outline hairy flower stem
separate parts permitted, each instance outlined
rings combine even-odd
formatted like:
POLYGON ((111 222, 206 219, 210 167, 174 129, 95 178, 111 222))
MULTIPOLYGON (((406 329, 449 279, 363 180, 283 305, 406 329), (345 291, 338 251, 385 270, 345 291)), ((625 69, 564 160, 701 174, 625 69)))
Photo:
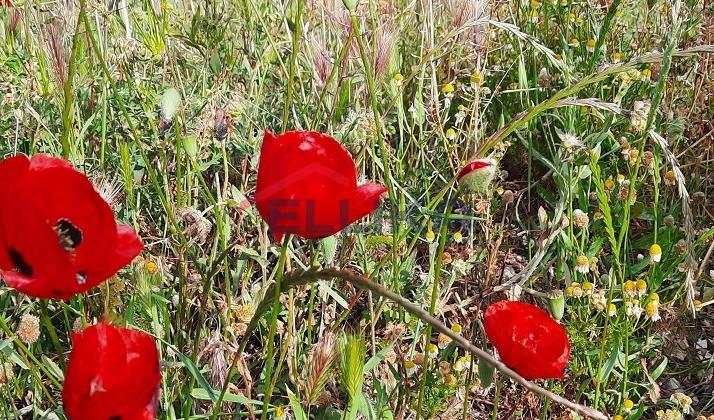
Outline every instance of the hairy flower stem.
MULTIPOLYGON (((429 311, 429 315, 433 316, 436 307, 436 303, 438 298, 441 273, 443 265, 443 257, 448 231, 448 223, 451 210, 451 199, 447 196, 447 202, 441 226, 438 245, 435 258, 432 289, 429 311)), ((422 368, 422 374, 418 392, 418 399, 416 420, 419 420, 421 415, 421 407, 423 407, 424 389, 426 385, 427 372, 430 357, 424 357, 422 368)), ((431 343, 432 326, 428 323, 424 335, 425 339, 424 342, 425 356, 427 347, 431 343)))
POLYGON ((281 290, 288 245, 290 241, 290 235, 285 235, 281 249, 276 274, 273 308, 270 321, 268 338, 267 343, 266 365, 264 371, 264 378, 268 381, 263 400, 263 407, 261 419, 266 420, 268 411, 267 408, 269 405, 273 390, 274 382, 272 377, 274 364, 273 356, 274 346, 274 340, 276 331, 278 315, 281 307, 279 298, 281 290))
POLYGON ((70 137, 72 131, 73 119, 72 109, 74 101, 73 91, 75 72, 76 74, 76 58, 80 42, 80 26, 83 22, 83 18, 85 14, 85 0, 80 0, 80 7, 79 14, 72 40, 72 45, 69 59, 67 77, 64 87, 64 104, 62 114, 62 119, 63 129, 61 139, 62 154, 63 158, 68 160, 71 154, 70 137))
POLYGON ((301 23, 304 4, 305 0, 297 0, 297 11, 294 21, 294 25, 292 41, 292 49, 289 66, 289 77, 287 83, 287 93, 283 111, 282 132, 286 131, 288 126, 290 111, 294 94, 294 80, 296 75, 297 59, 299 51, 300 40, 302 36, 302 23, 301 23))

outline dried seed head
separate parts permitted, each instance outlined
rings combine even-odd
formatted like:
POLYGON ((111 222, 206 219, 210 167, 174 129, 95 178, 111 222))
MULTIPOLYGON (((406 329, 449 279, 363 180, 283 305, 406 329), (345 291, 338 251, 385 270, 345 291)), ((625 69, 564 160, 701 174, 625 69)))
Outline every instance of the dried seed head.
POLYGON ((8 383, 12 381, 15 377, 13 369, 13 365, 9 362, 0 363, 0 385, 8 383))
POLYGON ((26 314, 21 317, 19 325, 16 331, 17 337, 22 341, 28 344, 32 344, 36 342, 40 335, 40 329, 39 318, 33 315, 26 314))
POLYGON ((203 244, 207 239, 212 229, 212 224, 208 219, 203 216, 201 212, 194 208, 189 207, 187 208, 182 208, 178 210, 178 214, 186 225, 184 232, 184 234, 192 240, 203 244))

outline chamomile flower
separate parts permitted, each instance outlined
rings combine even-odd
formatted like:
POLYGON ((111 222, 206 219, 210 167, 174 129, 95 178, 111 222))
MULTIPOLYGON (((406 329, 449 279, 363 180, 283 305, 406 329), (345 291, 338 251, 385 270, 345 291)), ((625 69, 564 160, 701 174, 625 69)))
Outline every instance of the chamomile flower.
POLYGON ((426 355, 431 359, 436 358, 438 355, 439 348, 436 344, 430 343, 429 343, 426 348, 426 355))
POLYGON ((661 261, 662 255, 662 251, 661 247, 657 244, 656 243, 652 245, 651 246, 649 250, 650 257, 652 262, 657 263, 661 261))
POLYGON ((426 232, 425 237, 426 241, 429 243, 430 243, 434 242, 435 238, 435 234, 433 230, 431 229, 430 229, 426 232))
POLYGON ((589 259, 587 256, 583 255, 579 255, 576 259, 576 271, 581 272, 579 273, 585 274, 589 273, 590 269, 589 263, 589 259))
POLYGON ((456 131, 452 128, 450 128, 446 130, 446 135, 447 139, 452 140, 456 139, 457 136, 456 131))
POLYGON ((464 238, 463 237, 462 233, 459 231, 455 232, 454 232, 452 236, 453 241, 460 244, 461 243, 462 243, 464 238))
POLYGON ((274 418, 277 420, 282 420, 286 419, 286 410, 282 407, 279 406, 275 408, 274 414, 274 418))
POLYGON ((579 209, 575 209, 573 212, 573 223, 575 227, 582 228, 587 227, 589 223, 589 218, 588 214, 579 209))
POLYGON ((632 317, 638 319, 641 315, 643 311, 643 309, 640 305, 639 301, 635 300, 631 300, 627 302, 626 302, 625 306, 626 310, 626 313, 628 317, 632 317))
POLYGON ((613 52, 611 56, 612 62, 616 64, 621 62, 622 60, 622 55, 621 53, 616 51, 617 52, 613 52))
POLYGON ((476 70, 471 74, 470 79, 471 86, 474 90, 478 88, 482 85, 484 81, 484 77, 482 73, 480 71, 476 70))
POLYGON ((580 45, 580 41, 576 38, 571 38, 568 44, 570 47, 574 48, 578 48, 580 45))
POLYGON ((604 186, 607 191, 612 191, 615 187, 615 183, 611 177, 604 181, 604 186))
POLYGON ((624 292, 627 296, 632 297, 636 296, 637 293, 636 288, 636 283, 632 280, 626 280, 623 287, 624 292))
POLYGON ((537 23, 539 20, 539 14, 537 10, 535 9, 530 11, 529 16, 531 23, 537 23))
POLYGON ((634 407, 634 403, 633 401, 629 399, 625 399, 623 402, 623 407, 624 411, 628 413, 631 412, 634 407))
POLYGON ((588 53, 594 53, 596 45, 596 40, 591 38, 587 40, 586 45, 586 49, 588 53))
POLYGON ((442 333, 440 333, 438 337, 438 347, 443 350, 444 349, 448 347, 448 346, 452 341, 452 339, 448 336, 442 333))
POLYGON ((404 366, 408 375, 410 376, 415 373, 417 368, 417 364, 411 359, 408 359, 404 361, 404 366))
POLYGON ((676 183, 676 176, 673 170, 669 170, 665 173, 664 177, 664 181, 667 186, 674 186, 676 183))
POLYGON ((607 309, 608 316, 612 317, 616 316, 617 312, 617 308, 615 304, 613 303, 609 303, 607 309))
POLYGON ((583 291, 586 296, 589 296, 593 294, 595 287, 593 283, 589 282, 584 282, 582 286, 583 291))
POLYGON ((460 357, 454 362, 453 366, 453 370, 457 372, 460 372, 468 368, 471 362, 471 357, 470 355, 466 355, 461 357, 460 357))
POLYGON ((650 80, 652 75, 652 73, 651 69, 647 68, 644 69, 640 71, 640 76, 642 80, 650 80))
POLYGON ((574 13, 568 13, 567 18, 568 22, 573 23, 575 22, 577 17, 576 16, 574 13))
POLYGON ((643 279, 638 279, 635 283, 636 293, 638 297, 642 297, 646 294, 647 290, 647 282, 643 279))
POLYGON ((578 137, 571 133, 564 133, 562 136, 562 146, 568 153, 572 153, 576 149, 583 147, 582 142, 578 138, 578 137))
POLYGON ((403 75, 401 73, 397 73, 393 75, 392 79, 396 86, 402 86, 404 79, 403 75))
POLYGON ((647 317, 653 322, 655 322, 661 319, 659 312, 659 300, 649 300, 645 307, 645 313, 647 317))
POLYGON ((446 83, 442 88, 442 92, 445 96, 449 97, 453 97, 455 90, 455 88, 453 84, 451 83, 446 83))
POLYGON ((670 400, 676 403, 681 409, 684 414, 689 414, 691 411, 692 398, 681 392, 676 392, 670 396, 670 400))
POLYGON ((618 173, 616 177, 617 181, 619 184, 623 184, 626 180, 625 176, 622 174, 618 173))
POLYGON ((145 264, 145 268, 147 272, 151 275, 157 274, 158 270, 158 265, 152 260, 148 260, 145 264))
POLYGON ((542 5, 542 3, 540 1, 536 0, 531 0, 530 3, 531 8, 536 9, 540 8, 542 5))

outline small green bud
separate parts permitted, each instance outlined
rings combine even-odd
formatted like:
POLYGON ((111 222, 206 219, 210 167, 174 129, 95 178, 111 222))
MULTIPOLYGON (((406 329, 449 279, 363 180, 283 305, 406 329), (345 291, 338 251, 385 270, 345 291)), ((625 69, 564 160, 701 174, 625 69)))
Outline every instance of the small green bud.
POLYGON ((559 322, 563 317, 565 308, 565 299, 562 290, 552 290, 548 295, 551 315, 559 322))

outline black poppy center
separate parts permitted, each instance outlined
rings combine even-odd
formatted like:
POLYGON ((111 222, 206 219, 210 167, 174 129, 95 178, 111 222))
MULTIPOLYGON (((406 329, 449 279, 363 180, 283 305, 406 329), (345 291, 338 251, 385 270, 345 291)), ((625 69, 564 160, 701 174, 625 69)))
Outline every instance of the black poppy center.
POLYGON ((33 273, 31 266, 25 261, 21 253, 16 250, 12 248, 8 248, 8 253, 16 271, 28 277, 31 277, 33 273))
POLYGON ((121 420, 121 416, 112 416, 111 415, 110 420, 121 420))
POLYGON ((82 242, 83 237, 80 229, 78 228, 67 219, 60 219, 57 223, 54 229, 59 239, 60 244, 66 251, 71 252, 75 250, 82 242))

